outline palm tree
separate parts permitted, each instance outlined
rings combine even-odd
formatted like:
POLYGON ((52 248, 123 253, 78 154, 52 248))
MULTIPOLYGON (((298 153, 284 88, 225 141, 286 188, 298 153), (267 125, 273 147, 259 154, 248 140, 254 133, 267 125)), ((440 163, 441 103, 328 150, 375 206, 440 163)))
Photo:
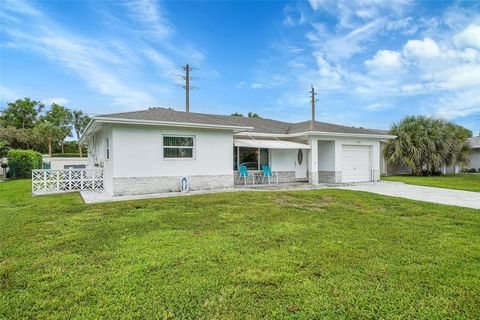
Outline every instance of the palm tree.
POLYGON ((72 126, 73 126, 76 133, 77 139, 77 143, 79 151, 80 157, 82 157, 82 147, 78 142, 83 131, 91 120, 90 117, 79 110, 74 110, 72 113, 72 126))
POLYGON ((471 132, 463 127, 444 120, 430 117, 420 116, 407 116, 397 124, 393 124, 389 133, 396 136, 396 138, 388 142, 384 151, 385 159, 391 164, 405 166, 411 169, 413 175, 421 175, 424 171, 428 174, 434 174, 440 172, 442 166, 447 165, 462 165, 468 163, 468 155, 470 151, 466 138, 471 136, 471 132))
POLYGON ((39 123, 38 123, 34 129, 35 135, 36 135, 40 138, 46 141, 48 146, 48 153, 51 157, 52 153, 52 148, 53 142, 59 138, 62 134, 61 129, 50 122, 45 120, 43 120, 39 123))

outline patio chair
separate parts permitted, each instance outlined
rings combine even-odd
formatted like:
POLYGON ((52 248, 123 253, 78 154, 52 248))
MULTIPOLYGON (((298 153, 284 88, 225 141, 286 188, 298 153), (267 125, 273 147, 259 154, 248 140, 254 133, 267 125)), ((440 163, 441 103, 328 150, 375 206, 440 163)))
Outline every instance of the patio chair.
POLYGON ((271 184, 271 179, 274 175, 276 178, 276 182, 278 185, 278 175, 275 171, 275 173, 272 173, 271 168, 267 165, 263 165, 262 168, 263 172, 262 181, 263 184, 265 178, 266 179, 267 179, 269 184, 271 184))
POLYGON ((243 177, 245 186, 247 185, 247 181, 248 177, 252 177, 253 184, 255 184, 255 177, 253 173, 249 173, 247 167, 248 166, 241 165, 239 168, 239 176, 237 182, 237 184, 239 184, 241 177, 242 179, 243 177))

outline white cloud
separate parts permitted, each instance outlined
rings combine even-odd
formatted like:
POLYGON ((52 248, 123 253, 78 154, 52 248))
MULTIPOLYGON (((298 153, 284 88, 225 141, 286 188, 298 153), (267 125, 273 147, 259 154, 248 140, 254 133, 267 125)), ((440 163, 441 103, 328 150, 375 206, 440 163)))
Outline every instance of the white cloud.
POLYGON ((461 91, 456 93, 445 95, 440 98, 438 102, 438 106, 434 106, 434 114, 448 119, 454 119, 460 117, 464 117, 476 113, 480 113, 480 95, 478 90, 472 89, 473 90, 461 91))
POLYGON ((257 83, 252 83, 250 86, 251 88, 256 89, 264 88, 265 86, 263 84, 259 83, 255 82, 257 83))
POLYGON ((457 45, 464 46, 468 46, 480 49, 480 25, 476 25, 472 24, 467 27, 467 28, 457 35, 455 36, 454 40, 457 45))
POLYGON ((139 23, 144 26, 146 32, 155 37, 161 39, 163 39, 169 36, 173 33, 173 29, 158 3, 157 1, 151 0, 135 0, 123 2, 129 10, 131 18, 139 23))
POLYGON ((440 55, 440 49, 436 42, 430 38, 426 37, 422 40, 409 40, 405 45, 403 49, 403 54, 407 57, 422 59, 429 59, 437 57, 440 55))
POLYGON ((365 61, 365 65, 372 68, 379 69, 387 69, 398 68, 402 66, 402 58, 400 53, 396 51, 388 50, 379 50, 373 58, 365 61))
POLYGON ((6 87, 2 85, 0 85, 0 101, 13 101, 17 99, 21 98, 18 93, 17 93, 11 89, 6 87))
POLYGON ((42 100, 42 102, 46 105, 50 105, 54 103, 59 105, 66 106, 69 102, 70 100, 66 98, 56 97, 52 97, 54 98, 47 98, 42 100))

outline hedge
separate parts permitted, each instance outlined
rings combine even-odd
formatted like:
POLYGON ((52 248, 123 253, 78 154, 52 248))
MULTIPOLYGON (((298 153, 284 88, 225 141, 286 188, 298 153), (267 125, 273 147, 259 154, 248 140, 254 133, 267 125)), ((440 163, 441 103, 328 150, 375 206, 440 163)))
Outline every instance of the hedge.
POLYGON ((9 169, 11 178, 31 178, 31 173, 32 169, 38 169, 42 168, 43 162, 41 153, 31 150, 10 149, 7 155, 9 169))

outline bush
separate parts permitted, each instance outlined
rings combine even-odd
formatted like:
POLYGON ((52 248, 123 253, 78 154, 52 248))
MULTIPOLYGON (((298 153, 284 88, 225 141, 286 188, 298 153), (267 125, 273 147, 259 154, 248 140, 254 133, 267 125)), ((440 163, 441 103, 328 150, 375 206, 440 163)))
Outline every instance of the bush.
POLYGON ((10 178, 30 178, 32 169, 38 169, 42 168, 43 161, 41 153, 31 150, 10 149, 7 155, 8 163, 10 171, 10 178))
MULTIPOLYGON (((461 172, 466 173, 477 173, 477 170, 474 168, 465 168, 461 170, 463 171, 461 172)), ((480 168, 479 171, 480 173, 480 168)))

